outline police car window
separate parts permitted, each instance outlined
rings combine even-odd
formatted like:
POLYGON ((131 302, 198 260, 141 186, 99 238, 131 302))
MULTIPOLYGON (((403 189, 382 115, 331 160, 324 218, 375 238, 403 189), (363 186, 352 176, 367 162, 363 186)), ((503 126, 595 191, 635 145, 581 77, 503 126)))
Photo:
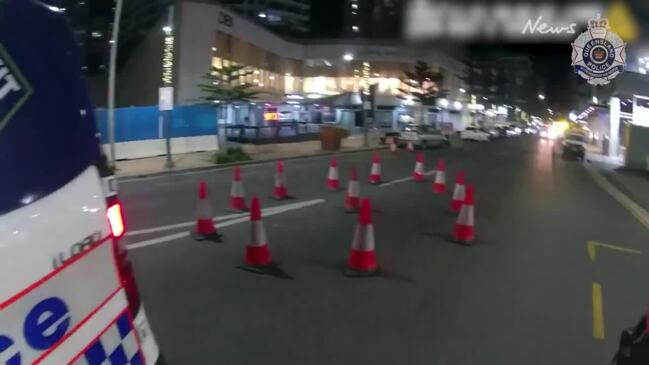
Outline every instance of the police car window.
POLYGON ((85 82, 82 78, 76 44, 67 29, 68 25, 62 15, 28 1, 0 2, 0 177, 0 214, 4 214, 19 207, 37 200, 61 188, 99 158, 99 149, 96 137, 94 115, 87 97, 85 82), (42 38, 47 35, 47 42, 42 38))

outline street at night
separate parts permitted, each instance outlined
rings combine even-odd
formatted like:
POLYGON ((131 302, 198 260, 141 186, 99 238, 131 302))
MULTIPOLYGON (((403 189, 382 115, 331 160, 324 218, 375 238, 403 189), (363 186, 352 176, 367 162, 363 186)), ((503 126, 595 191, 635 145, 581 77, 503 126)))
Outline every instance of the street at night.
POLYGON ((422 184, 409 180, 416 154, 401 150, 395 155, 381 151, 384 184, 375 187, 366 183, 371 161, 370 151, 337 155, 343 183, 353 165, 359 168, 362 196, 371 198, 378 261, 383 274, 367 278, 346 278, 343 273, 358 215, 343 212, 343 192, 328 192, 324 184, 330 156, 286 161, 287 187, 295 199, 277 203, 270 198, 274 163, 244 166, 242 176, 248 197, 259 194, 265 209, 286 206, 287 210, 264 218, 271 254, 295 280, 288 280, 239 270, 249 238, 249 222, 233 217, 216 220, 225 243, 198 242, 189 237, 166 239, 192 229, 198 182, 207 181, 216 216, 226 216, 232 169, 223 169, 122 181, 121 188, 130 233, 127 237, 144 301, 157 338, 169 363, 221 363, 406 364, 601 364, 616 350, 619 332, 637 321, 638 313, 630 308, 642 308, 646 302, 647 255, 596 247, 596 260, 590 260, 586 242, 593 241, 645 252, 646 227, 605 191, 589 173, 600 174, 596 166, 563 160, 553 154, 552 141, 526 138, 465 145, 463 150, 426 150, 426 171, 432 171, 438 158, 443 158, 447 166, 447 192, 441 196, 431 193, 431 176, 422 184), (475 185, 475 219, 476 239, 469 247, 452 242, 451 234, 456 215, 447 211, 457 171, 466 170, 467 182, 475 185), (593 340, 593 283, 601 284, 605 337, 602 342, 593 340), (164 229, 181 222, 191 222, 183 227, 164 229), (155 232, 137 234, 153 227, 155 232))

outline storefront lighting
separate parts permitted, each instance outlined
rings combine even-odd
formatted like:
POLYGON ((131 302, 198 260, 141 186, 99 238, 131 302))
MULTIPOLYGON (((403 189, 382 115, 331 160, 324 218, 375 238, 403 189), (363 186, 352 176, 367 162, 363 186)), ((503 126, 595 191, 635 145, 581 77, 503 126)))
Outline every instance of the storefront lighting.
POLYGON ((257 84, 259 83, 259 80, 258 79, 254 79, 253 82, 257 84))
POLYGON ((471 110, 480 111, 485 109, 484 105, 480 104, 469 104, 468 107, 471 110))
POLYGON ((273 81, 274 79, 275 81, 275 76, 271 76, 273 75, 269 76, 269 80, 273 81))
POLYGON ((498 106, 497 109, 497 114, 506 115, 508 114, 508 111, 506 107, 504 106, 498 106))
POLYGON ((305 98, 301 95, 295 94, 289 94, 285 96, 287 99, 300 100, 304 99, 305 98))
POLYGON ((211 47, 211 50, 214 52, 218 51, 217 50, 217 48, 215 47, 211 47))
POLYGON ((545 96, 542 94, 538 94, 538 99, 541 100, 545 100, 545 96))
POLYGON ((453 105, 454 105, 455 109, 460 110, 462 107, 462 103, 458 101, 455 101, 453 105))
POLYGON ((322 97, 323 95, 316 93, 310 93, 312 94, 307 94, 306 97, 310 99, 318 99, 322 97))
POLYGON ((465 92, 466 94, 466 89, 462 88, 459 88, 459 92, 464 94, 465 92))
POLYGON ((449 101, 447 99, 443 98, 439 100, 439 105, 444 108, 445 108, 449 105, 449 101))
POLYGON ((285 76, 290 77, 291 75, 291 73, 285 73, 285 76))
POLYGON ((263 83, 259 83, 258 85, 259 87, 263 87, 266 85, 263 83))
POLYGON ((358 4, 353 3, 352 5, 351 3, 351 8, 354 9, 358 9, 358 4))
POLYGON ((486 101, 488 100, 488 98, 483 96, 482 99, 486 101))
POLYGON ((259 18, 267 18, 267 14, 263 12, 260 12, 258 15, 259 18))
POLYGON ((358 26, 355 25, 351 27, 352 29, 352 31, 356 32, 360 32, 358 31, 360 30, 358 26))
POLYGON ((259 75, 260 73, 260 71, 258 70, 254 70, 253 74, 255 75, 259 75))
POLYGON ((343 60, 349 62, 353 60, 354 58, 354 56, 350 53, 345 53, 343 56, 343 60))
POLYGON ((647 70, 646 69, 641 67, 640 69, 639 67, 639 73, 645 75, 643 74, 647 74, 647 70))
POLYGON ((299 102, 297 101, 290 100, 285 103, 293 105, 299 104, 299 102))
POLYGON ((578 120, 577 119, 577 115, 573 112, 570 112, 569 115, 569 120, 574 121, 578 120))
POLYGON ((167 33, 165 34, 170 34, 172 31, 172 27, 167 25, 162 28, 163 32, 167 33))
POLYGON ((294 105, 295 110, 296 109, 299 109, 301 107, 298 105, 294 105))
POLYGON ((594 104, 598 104, 598 98, 594 96, 592 97, 592 101, 594 104))

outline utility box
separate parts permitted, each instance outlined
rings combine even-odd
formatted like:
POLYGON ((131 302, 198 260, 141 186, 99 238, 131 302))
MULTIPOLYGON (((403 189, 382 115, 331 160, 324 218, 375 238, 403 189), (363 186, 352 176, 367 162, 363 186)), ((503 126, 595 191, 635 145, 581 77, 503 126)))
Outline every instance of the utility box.
POLYGON ((649 159, 649 127, 645 127, 634 125, 629 125, 630 130, 629 131, 626 151, 625 166, 630 169, 643 170, 648 170, 649 166, 647 166, 649 159))

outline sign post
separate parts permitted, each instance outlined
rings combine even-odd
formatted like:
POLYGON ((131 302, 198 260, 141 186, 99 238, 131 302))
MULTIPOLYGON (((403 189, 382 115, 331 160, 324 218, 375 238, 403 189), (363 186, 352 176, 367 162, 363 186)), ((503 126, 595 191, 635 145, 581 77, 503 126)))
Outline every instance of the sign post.
POLYGON ((160 120, 164 127, 164 131, 166 148, 166 159, 164 167, 169 169, 175 167, 171 157, 171 123, 174 100, 173 76, 174 66, 174 38, 173 29, 174 7, 170 6, 168 14, 168 19, 167 24, 163 29, 165 34, 163 47, 162 70, 162 86, 159 90, 159 102, 160 120))

